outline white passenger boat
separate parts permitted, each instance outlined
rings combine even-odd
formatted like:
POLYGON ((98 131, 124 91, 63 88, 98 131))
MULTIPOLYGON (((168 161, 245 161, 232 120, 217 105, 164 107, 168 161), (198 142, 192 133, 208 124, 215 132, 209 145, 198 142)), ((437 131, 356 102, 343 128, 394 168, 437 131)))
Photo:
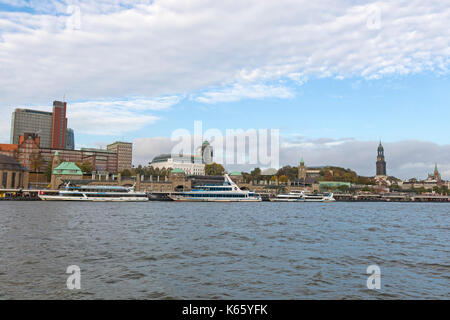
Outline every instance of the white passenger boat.
POLYGON ((281 194, 269 199, 270 201, 275 202, 334 202, 335 200, 332 193, 312 193, 308 194, 303 191, 293 191, 288 194, 281 194))
POLYGON ((272 202, 294 202, 298 201, 302 199, 304 194, 302 191, 292 191, 288 194, 280 194, 273 198, 268 199, 272 202))
POLYGON ((140 202, 149 200, 147 194, 143 192, 135 192, 134 187, 110 186, 89 186, 89 185, 77 187, 67 184, 64 190, 59 191, 57 195, 48 194, 44 191, 39 191, 38 195, 41 200, 50 201, 84 201, 107 202, 140 202))
POLYGON ((183 192, 178 194, 170 195, 169 196, 173 201, 196 202, 258 202, 262 201, 260 196, 251 191, 243 190, 240 189, 235 182, 234 183, 226 173, 224 177, 225 179, 223 185, 205 185, 197 187, 191 191, 183 192))
POLYGON ((304 193, 303 197, 303 201, 306 202, 332 202, 336 201, 333 196, 333 193, 317 193, 308 194, 304 193))

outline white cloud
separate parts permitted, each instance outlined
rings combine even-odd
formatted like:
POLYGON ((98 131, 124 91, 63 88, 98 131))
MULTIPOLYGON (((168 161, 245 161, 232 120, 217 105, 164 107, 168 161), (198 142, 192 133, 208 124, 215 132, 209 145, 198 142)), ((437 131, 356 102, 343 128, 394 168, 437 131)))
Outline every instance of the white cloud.
POLYGON ((267 86, 275 96, 286 97, 288 89, 269 85, 280 79, 293 79, 301 84, 311 77, 331 77, 340 79, 353 76, 376 78, 394 74, 407 74, 428 71, 447 73, 450 61, 450 29, 446 26, 450 20, 450 7, 444 2, 410 0, 362 2, 335 1, 331 7, 328 1, 300 1, 296 0, 264 1, 161 0, 149 1, 28 1, 9 1, 12 5, 33 7, 40 14, 14 13, 0 13, 0 85, 1 107, 7 104, 44 103, 65 92, 75 100, 95 100, 106 96, 117 98, 133 95, 149 97, 171 94, 204 92, 198 99, 225 101, 261 96, 259 89, 267 86), (81 12, 81 30, 66 30, 67 5, 79 5, 81 12), (381 10, 380 29, 367 28, 367 23, 374 5, 381 10), (243 83, 247 86, 245 90, 235 89, 243 83), (209 94, 203 90, 215 87, 209 94), (255 94, 248 89, 257 89, 255 94))
POLYGON ((230 102, 237 101, 243 99, 253 99, 276 98, 292 98, 294 94, 291 89, 281 86, 259 84, 244 85, 236 83, 233 86, 221 89, 208 91, 194 98, 195 101, 205 103, 230 102))
MULTIPOLYGON (((359 175, 375 176, 378 141, 359 141, 351 138, 337 139, 328 138, 310 139, 301 137, 292 139, 282 138, 280 149, 280 165, 297 166, 303 156, 307 166, 315 166, 334 165, 355 170, 359 175)), ((404 179, 415 177, 421 179, 426 178, 428 173, 433 173, 435 163, 437 163, 443 178, 450 179, 450 145, 440 145, 426 141, 410 140, 384 143, 388 174, 404 179)), ((146 165, 157 155, 163 153, 171 153, 172 148, 176 143, 164 137, 134 139, 134 161, 136 165, 141 164, 146 165)), ((249 171, 258 165, 225 165, 229 171, 238 170, 249 171)))
MULTIPOLYGON (((153 112, 160 112, 169 109, 178 103, 184 97, 180 96, 163 96, 154 98, 136 97, 125 99, 107 99, 87 101, 68 102, 67 112, 68 122, 68 127, 73 128, 77 134, 88 134, 110 136, 121 136, 126 133, 136 131, 159 120, 159 116, 153 114, 153 112)), ((9 116, 0 118, 0 136, 6 138, 0 139, 0 141, 7 142, 6 136, 9 136, 10 120, 10 115, 15 108, 30 108, 45 111, 52 111, 51 102, 47 105, 19 105, 15 107, 4 108, 5 113, 9 116)))

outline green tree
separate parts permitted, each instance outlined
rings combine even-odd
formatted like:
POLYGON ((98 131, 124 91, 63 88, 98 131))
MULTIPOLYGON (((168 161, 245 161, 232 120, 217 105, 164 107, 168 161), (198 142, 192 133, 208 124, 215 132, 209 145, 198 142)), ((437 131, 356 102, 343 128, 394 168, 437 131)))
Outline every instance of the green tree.
POLYGON ((77 162, 76 164, 80 169, 83 173, 87 174, 91 174, 93 170, 93 167, 91 163, 86 161, 87 162, 81 162, 83 163, 77 162))
POLYGON ((132 174, 130 170, 129 169, 125 169, 120 172, 122 177, 131 177, 131 173, 132 174))
POLYGON ((427 190, 423 187, 419 187, 421 188, 414 188, 414 192, 417 194, 422 194, 427 192, 427 190))
POLYGON ((213 162, 215 163, 207 164, 205 166, 205 174, 211 176, 217 176, 222 175, 226 172, 225 171, 224 167, 220 164, 213 162))
POLYGON ((256 168, 250 172, 251 179, 254 180, 259 180, 261 176, 261 169, 257 167, 258 168, 256 168))
POLYGON ((48 166, 47 166, 45 171, 44 174, 47 180, 47 182, 50 182, 51 181, 52 169, 53 171, 52 166, 52 162, 49 162, 48 166))
POLYGON ((290 180, 294 180, 297 178, 298 174, 298 168, 296 167, 292 167, 288 165, 281 168, 277 171, 277 176, 280 177, 284 175, 290 180))
POLYGON ((31 168, 35 174, 36 180, 37 183, 37 178, 38 172, 43 163, 42 159, 41 158, 40 153, 35 153, 31 155, 31 168))

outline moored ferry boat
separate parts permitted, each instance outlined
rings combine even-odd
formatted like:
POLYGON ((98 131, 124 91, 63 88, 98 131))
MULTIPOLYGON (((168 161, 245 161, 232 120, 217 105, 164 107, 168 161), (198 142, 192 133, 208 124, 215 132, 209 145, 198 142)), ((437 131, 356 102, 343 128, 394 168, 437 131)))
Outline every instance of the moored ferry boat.
POLYGON ((304 193, 301 191, 292 191, 288 194, 280 194, 273 198, 269 198, 270 201, 273 202, 293 202, 300 201, 303 197, 304 193))
POLYGON ((64 190, 59 191, 57 195, 45 194, 45 191, 39 191, 38 195, 41 200, 50 201, 84 201, 107 202, 140 202, 149 200, 147 194, 143 192, 136 192, 133 187, 111 186, 83 186, 77 187, 67 184, 64 190))
POLYGON ((233 180, 225 173, 224 179, 225 178, 223 185, 204 185, 190 191, 184 192, 174 195, 169 195, 170 198, 175 201, 194 202, 258 202, 262 201, 260 196, 251 191, 241 190, 233 180))
POLYGON ((334 202, 335 200, 332 193, 311 193, 309 194, 302 191, 293 191, 288 194, 280 194, 273 198, 269 199, 272 202, 334 202))
POLYGON ((303 201, 306 202, 332 202, 336 201, 333 196, 334 196, 333 193, 316 193, 308 194, 304 193, 303 197, 303 201))

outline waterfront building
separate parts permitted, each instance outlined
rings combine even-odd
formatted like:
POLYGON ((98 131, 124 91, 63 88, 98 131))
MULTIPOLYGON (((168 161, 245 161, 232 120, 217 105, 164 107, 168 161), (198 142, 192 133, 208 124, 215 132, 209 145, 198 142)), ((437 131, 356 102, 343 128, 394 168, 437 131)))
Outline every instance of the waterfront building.
POLYGON ((176 156, 169 154, 162 154, 155 157, 150 164, 154 169, 178 169, 183 170, 186 175, 205 175, 205 165, 200 157, 192 156, 180 155, 176 156))
POLYGON ((113 152, 117 153, 117 168, 118 172, 120 172, 126 169, 131 169, 132 167, 132 143, 128 142, 123 142, 117 141, 107 146, 107 150, 113 152))
POLYGON ((65 149, 65 140, 67 128, 67 123, 66 112, 67 102, 55 101, 53 102, 52 131, 52 142, 51 149, 65 149))
POLYGON ((376 166, 376 177, 382 179, 387 177, 386 164, 384 152, 384 148, 382 145, 381 140, 378 147, 378 152, 376 166))
MULTIPOLYGON (((61 162, 52 170, 51 183, 50 182, 51 189, 58 189, 65 181, 72 180, 81 180, 83 176, 83 173, 79 167, 75 163, 71 162, 61 162)), ((60 161, 58 157, 58 152, 55 153, 55 159, 53 161, 54 164, 56 164, 60 161)))
POLYGON ((10 144, 14 144, 18 145, 19 143, 20 136, 22 136, 26 133, 34 133, 40 136, 40 146, 44 148, 50 148, 52 144, 52 130, 53 114, 49 112, 27 109, 16 109, 12 114, 11 127, 10 144))
POLYGON ((75 143, 74 130, 70 128, 67 128, 66 132, 65 143, 65 149, 70 150, 74 150, 75 148, 75 143))
POLYGON ((0 144, 0 154, 2 154, 17 159, 18 155, 18 144, 0 144))
POLYGON ((12 113, 11 124, 10 144, 19 144, 20 137, 26 133, 34 133, 40 137, 40 148, 66 149, 74 149, 74 134, 72 129, 67 129, 67 120, 66 116, 67 102, 55 101, 53 103, 53 112, 49 112, 29 109, 17 109, 12 113), (67 138, 71 141, 66 142, 67 138))
POLYGON ((61 160, 68 162, 89 163, 95 172, 102 175, 118 174, 118 166, 117 155, 115 152, 102 149, 84 148, 80 150, 57 149, 45 148, 40 148, 40 137, 32 133, 27 133, 20 137, 19 144, 0 144, 0 154, 10 156, 16 159, 24 167, 32 168, 33 172, 37 172, 41 173, 45 171, 48 166, 52 161, 54 154, 58 153, 61 160), (40 164, 37 168, 37 164, 40 164))
POLYGON ((436 162, 434 171, 432 174, 428 174, 428 178, 424 181, 427 183, 434 183, 438 186, 440 187, 443 185, 443 181, 441 177, 441 175, 438 169, 437 163, 436 162))
POLYGON ((39 171, 42 164, 42 160, 40 158, 40 138, 37 134, 33 133, 24 133, 24 135, 21 135, 19 139, 18 150, 17 157, 16 158, 21 165, 28 168, 33 171, 39 171))
POLYGON ((236 183, 243 183, 244 181, 243 176, 241 172, 235 171, 236 172, 231 172, 229 175, 230 179, 236 183))
POLYGON ((111 151, 106 150, 102 149, 86 148, 82 148, 81 150, 67 150, 41 149, 41 158, 47 165, 51 162, 54 155, 57 152, 61 161, 69 162, 88 163, 90 164, 95 172, 103 175, 114 174, 118 174, 117 165, 117 154, 111 151))
POLYGON ((32 168, 36 167, 40 160, 40 151, 39 147, 40 143, 40 138, 37 134, 33 133, 27 133, 27 132, 22 135, 19 138, 18 144, 0 144, 0 154, 12 157, 18 161, 23 167, 32 168))
POLYGON ((26 188, 28 187, 29 173, 28 169, 17 162, 15 158, 0 154, 0 188, 5 189, 15 189, 26 188))

